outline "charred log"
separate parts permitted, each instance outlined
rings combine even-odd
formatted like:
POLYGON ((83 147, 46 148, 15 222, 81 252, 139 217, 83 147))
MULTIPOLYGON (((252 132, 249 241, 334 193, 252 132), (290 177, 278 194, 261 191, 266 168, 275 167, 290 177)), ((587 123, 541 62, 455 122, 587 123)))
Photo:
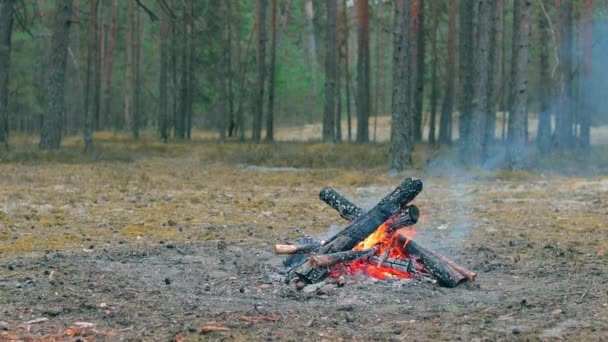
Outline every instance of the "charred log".
POLYGON ((326 203, 339 212, 341 217, 349 221, 353 221, 362 216, 365 212, 365 210, 356 206, 337 191, 330 187, 326 187, 319 193, 319 198, 326 203))
POLYGON ((391 221, 391 229, 395 230, 400 228, 412 226, 417 223, 419 216, 419 209, 414 205, 409 205, 401 210, 391 221))
POLYGON ((377 248, 371 248, 369 249, 354 251, 353 250, 329 254, 313 256, 309 258, 309 264, 313 269, 317 269, 323 267, 330 267, 340 263, 352 261, 360 259, 371 256, 377 252, 377 248))
POLYGON ((322 242, 299 245, 281 244, 275 244, 275 250, 276 254, 303 254, 318 251, 323 245, 325 241, 320 241, 322 242))
MULTIPOLYGON (((374 232, 378 227, 416 197, 422 190, 423 184, 419 179, 411 178, 407 178, 392 192, 384 198, 372 209, 364 214, 327 242, 319 251, 319 255, 324 254, 330 254, 350 250, 358 243, 374 232)), ((328 272, 326 268, 313 269, 308 263, 304 263, 296 268, 291 272, 303 281, 307 283, 315 283, 321 280, 327 276, 328 272)))

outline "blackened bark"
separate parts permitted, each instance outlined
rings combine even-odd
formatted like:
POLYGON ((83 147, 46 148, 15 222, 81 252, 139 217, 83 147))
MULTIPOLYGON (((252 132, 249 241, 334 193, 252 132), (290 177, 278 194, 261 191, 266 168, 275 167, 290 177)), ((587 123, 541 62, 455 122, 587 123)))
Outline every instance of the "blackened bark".
POLYGON ((528 95, 527 91, 528 77, 527 79, 528 67, 529 41, 530 29, 530 14, 532 5, 530 0, 515 0, 517 12, 518 24, 514 33, 514 39, 516 39, 516 51, 513 52, 514 64, 515 68, 513 74, 514 93, 511 113, 509 117, 508 138, 507 148, 509 163, 512 168, 520 168, 524 158, 524 151, 526 140, 527 102, 528 95))
POLYGON ((474 63, 473 67, 474 71, 474 94, 468 132, 468 136, 462 137, 466 142, 466 148, 460 151, 464 153, 460 158, 468 164, 472 164, 481 165, 485 158, 485 139, 486 119, 489 111, 488 104, 488 94, 490 63, 490 42, 492 31, 492 3, 495 0, 480 0, 476 2, 478 9, 478 44, 476 44, 474 63))
POLYGON ((411 102, 410 89, 411 83, 408 71, 409 44, 408 35, 410 24, 409 17, 410 0, 400 0, 395 2, 394 7, 393 68, 392 102, 391 109, 391 135, 390 160, 391 168, 401 170, 412 163, 411 155, 413 147, 411 136, 411 125, 412 121, 411 112, 412 107, 411 102))
POLYGON ((69 29, 71 24, 72 8, 72 0, 57 0, 56 5, 55 18, 53 26, 53 35, 51 41, 51 47, 47 86, 46 111, 42 125, 40 145, 40 149, 57 149, 60 147, 62 130, 62 119, 65 108, 65 76, 69 39, 69 29))
POLYGON ((14 0, 0 0, 0 144, 3 144, 8 151, 9 144, 9 125, 8 104, 11 54, 11 40, 13 19, 14 7, 14 0))
POLYGON ((431 81, 430 104, 430 123, 428 139, 429 144, 434 145, 436 142, 437 106, 439 98, 439 94, 437 74, 438 64, 439 63, 437 49, 437 38, 439 14, 439 4, 435 1, 430 1, 431 13, 431 55, 432 59, 431 63, 431 81))
POLYGON ((327 7, 327 40, 325 60, 325 100, 322 133, 322 138, 323 142, 335 143, 335 97, 336 75, 336 11, 336 1, 332 0, 326 1, 327 7))
POLYGON ((360 143, 365 143, 369 142, 369 126, 370 104, 370 62, 369 39, 369 0, 356 0, 358 49, 357 50, 357 95, 356 99, 357 107, 357 137, 356 141, 360 143))
POLYGON ((456 1, 450 1, 448 19, 448 35, 447 42, 446 83, 445 87, 446 91, 443 100, 440 119, 439 132, 439 144, 450 144, 452 136, 452 116, 454 95, 455 83, 456 53, 456 37, 457 29, 456 25, 457 3, 456 1))
POLYGON ((417 20, 417 36, 414 38, 417 40, 416 69, 416 76, 414 98, 413 102, 414 108, 414 138, 417 142, 422 140, 422 133, 423 129, 422 124, 425 75, 426 68, 425 67, 425 35, 427 34, 425 30, 425 17, 424 13, 426 0, 419 0, 419 4, 417 20))
POLYGON ((326 187, 319 193, 319 198, 326 203, 339 212, 341 217, 349 221, 353 221, 357 219, 364 214, 365 211, 355 205, 338 192, 330 187, 326 187))
POLYGON ((257 67, 257 78, 256 91, 254 101, 253 135, 252 138, 255 142, 260 141, 261 137, 263 113, 263 105, 266 71, 265 54, 266 46, 266 16, 267 0, 257 0, 256 5, 257 27, 257 53, 256 57, 257 67))
POLYGON ((467 147, 467 137, 469 133, 469 126, 472 109, 473 96, 474 90, 474 68, 473 61, 474 55, 473 51, 474 29, 474 6, 476 1, 460 1, 460 30, 459 34, 460 38, 460 80, 462 92, 460 105, 459 128, 459 148, 461 152, 461 156, 465 155, 467 147))

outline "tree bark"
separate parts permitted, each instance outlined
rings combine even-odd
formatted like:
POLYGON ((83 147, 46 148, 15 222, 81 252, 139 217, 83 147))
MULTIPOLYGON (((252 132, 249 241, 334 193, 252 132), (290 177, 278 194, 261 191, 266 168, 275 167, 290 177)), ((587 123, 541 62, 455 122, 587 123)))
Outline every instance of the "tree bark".
POLYGON ((47 99, 46 114, 43 121, 41 133, 40 149, 56 149, 60 148, 62 129, 62 119, 65 108, 65 72, 67 60, 69 37, 69 29, 71 24, 72 8, 72 0, 57 0, 51 45, 50 60, 48 73, 47 90, 47 99))
POLYGON ((501 57, 499 47, 500 38, 503 30, 502 23, 502 19, 504 7, 504 0, 496 0, 491 2, 492 8, 492 31, 490 40, 489 63, 488 75, 489 75, 487 92, 488 102, 488 110, 486 119, 485 130, 484 145, 486 149, 484 158, 487 158, 487 148, 491 147, 495 142, 496 130, 496 116, 499 108, 501 77, 500 79, 501 57))
POLYGON ((267 0, 257 0, 256 4, 257 28, 257 51, 256 58, 258 75, 257 76, 256 92, 254 101, 253 134, 252 139, 257 142, 261 140, 262 123, 263 115, 263 105, 266 71, 265 54, 266 46, 266 16, 267 0))
POLYGON ((11 54, 11 40, 13 19, 14 7, 14 0, 0 0, 0 144, 3 144, 7 151, 9 147, 9 118, 8 109, 9 89, 11 54))
POLYGON ((560 85, 560 95, 558 115, 555 132, 556 136, 555 142, 556 148, 562 150, 574 147, 575 137, 573 133, 574 119, 574 109, 572 101, 573 90, 572 81, 573 75, 572 64, 573 24, 573 1, 564 1, 560 3, 561 21, 559 36, 560 85))
POLYGON ((169 22, 168 15, 164 9, 161 10, 160 46, 160 66, 159 89, 159 105, 158 118, 160 138, 162 142, 166 143, 168 140, 168 119, 169 115, 168 102, 170 98, 168 91, 168 85, 167 87, 168 80, 167 73, 168 75, 169 53, 170 48, 169 41, 169 22))
POLYGON ((323 142, 330 143, 335 143, 335 129, 334 125, 335 121, 335 106, 336 66, 336 11, 336 1, 332 0, 327 0, 327 45, 325 59, 325 100, 323 120, 322 137, 323 142))
POLYGON ((551 42, 551 33, 549 29, 549 24, 545 14, 542 10, 538 10, 538 42, 540 46, 539 75, 540 82, 539 87, 540 106, 538 114, 538 126, 536 143, 539 150, 542 154, 548 153, 551 146, 551 85, 549 58, 550 54, 549 49, 549 45, 551 42))
POLYGON ((268 109, 266 120, 266 135, 265 140, 271 143, 274 139, 274 116, 275 94, 275 80, 276 58, 277 34, 277 0, 272 0, 272 15, 271 22, 272 20, 271 45, 271 52, 270 50, 271 57, 269 69, 268 109))
POLYGON ((462 92, 460 105, 459 128, 459 145, 460 155, 463 156, 466 154, 467 146, 467 137, 469 134, 469 126, 473 103, 474 81, 473 49, 474 31, 474 7, 475 1, 460 1, 460 51, 460 80, 462 92))
POLYGON ((417 44, 416 53, 416 66, 414 90, 414 98, 412 102, 414 109, 414 121, 413 125, 414 131, 414 136, 415 141, 421 141, 423 128, 422 124, 423 112, 424 87, 425 75, 425 24, 424 8, 426 1, 424 0, 418 0, 418 13, 416 18, 417 22, 416 27, 416 35, 412 41, 415 39, 417 44))
POLYGON ((478 7, 478 41, 474 55, 474 89, 471 115, 469 125, 469 130, 468 135, 464 137, 467 147, 465 150, 460 150, 465 154, 460 157, 465 163, 470 164, 479 165, 483 164, 485 157, 485 139, 486 119, 489 113, 488 100, 489 75, 490 67, 490 42, 493 31, 492 26, 493 5, 492 4, 495 0, 480 0, 475 3, 478 7))
POLYGON ((439 93, 437 76, 437 72, 439 61, 439 57, 437 51, 437 38, 439 15, 439 4, 435 1, 430 1, 431 13, 431 55, 432 59, 431 70, 431 81, 430 106, 430 118, 428 140, 429 144, 436 145, 437 104, 439 99, 439 93))
POLYGON ((100 4, 99 0, 90 0, 90 5, 88 41, 87 67, 86 76, 85 108, 86 108, 84 122, 84 149, 85 153, 91 152, 94 148, 93 137, 93 132, 96 126, 95 124, 98 119, 99 111, 99 92, 98 63, 99 59, 98 42, 98 8, 100 4))
POLYGON ((112 105, 111 88, 113 72, 114 52, 115 47, 117 26, 118 6, 118 0, 113 0, 112 2, 110 24, 107 40, 107 47, 105 53, 105 67, 104 74, 103 97, 102 103, 103 103, 101 116, 105 121, 105 126, 110 126, 115 127, 114 122, 116 121, 111 117, 112 113, 111 106, 112 105))
POLYGON ((513 81, 514 87, 513 104, 509 121, 507 150, 509 163, 512 168, 520 168, 524 159, 524 151, 526 140, 527 102, 528 97, 527 88, 527 82, 529 45, 531 0, 515 0, 517 12, 514 14, 518 18, 518 22, 514 36, 516 43, 516 49, 513 53, 514 63, 513 81))
POLYGON ((456 25, 457 1, 450 1, 448 19, 448 29, 447 48, 446 77, 445 94, 443 100, 440 119, 439 132, 439 144, 451 144, 452 132, 452 118, 455 83, 456 53, 456 39, 457 29, 456 25))
POLYGON ((370 62, 369 39, 369 5, 368 0, 356 0, 357 26, 358 47, 357 71, 357 142, 361 143, 365 143, 369 142, 369 126, 370 104, 370 62))
POLYGON ((582 84, 583 91, 582 102, 582 108, 580 120, 580 139, 581 147, 587 150, 590 146, 590 132, 592 113, 592 107, 590 103, 590 95, 584 95, 591 90, 592 65, 593 41, 593 0, 584 0, 583 5, 583 26, 582 31, 583 58, 583 73, 582 84))
POLYGON ((408 71, 409 51, 409 43, 408 34, 410 25, 409 18, 410 0, 398 0, 394 5, 393 70, 393 78, 391 116, 390 164, 392 169, 402 170, 412 162, 411 155, 413 147, 410 136, 412 119, 411 116, 411 105, 410 86, 412 85, 408 71))
POLYGON ((348 142, 352 141, 352 132, 351 97, 350 67, 349 64, 350 57, 349 50, 349 24, 347 14, 347 5, 346 0, 343 0, 342 7, 342 15, 345 28, 345 54, 344 63, 345 85, 345 96, 347 116, 347 132, 348 142))

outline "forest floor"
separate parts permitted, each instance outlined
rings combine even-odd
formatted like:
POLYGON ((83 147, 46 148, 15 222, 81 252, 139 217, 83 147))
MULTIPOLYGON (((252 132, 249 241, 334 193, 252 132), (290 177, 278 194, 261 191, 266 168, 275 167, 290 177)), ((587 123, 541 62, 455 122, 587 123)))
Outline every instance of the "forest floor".
MULTIPOLYGON (((74 339, 99 340, 295 340, 464 340, 468 341, 525 340, 608 340, 608 181, 605 164, 590 165, 584 173, 577 164, 563 171, 510 172, 457 169, 447 158, 428 159, 435 153, 421 146, 415 156, 416 167, 402 173, 386 172, 387 145, 327 145, 307 143, 243 144, 133 142, 125 138, 98 136, 96 154, 84 158, 76 141, 67 140, 62 151, 41 153, 32 148, 18 146, 11 152, 0 156, 0 340, 74 339), (415 239, 479 273, 477 282, 452 289, 411 281, 375 281, 362 277, 349 278, 345 287, 328 284, 299 291, 279 281, 283 258, 273 254, 274 243, 292 242, 305 234, 322 237, 344 225, 338 214, 318 200, 318 190, 330 185, 363 207, 370 207, 409 175, 422 179, 425 188, 415 201, 423 216, 415 239)), ((605 150, 601 154, 596 160, 608 160, 605 150)))

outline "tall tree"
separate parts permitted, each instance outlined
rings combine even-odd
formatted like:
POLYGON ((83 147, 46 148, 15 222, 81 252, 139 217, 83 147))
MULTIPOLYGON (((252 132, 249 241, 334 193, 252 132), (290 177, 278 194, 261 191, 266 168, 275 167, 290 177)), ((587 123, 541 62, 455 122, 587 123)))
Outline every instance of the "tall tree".
POLYGON ((262 128, 264 94, 266 70, 265 56, 266 44, 266 16, 267 0, 257 0, 256 4, 257 30, 257 51, 256 55, 257 69, 258 73, 257 78, 256 92, 254 102, 253 135, 252 137, 255 142, 260 141, 262 128))
POLYGON ((168 118, 169 114, 168 105, 169 97, 167 83, 168 83, 169 53, 170 48, 169 41, 169 18, 166 10, 161 8, 160 48, 160 66, 159 89, 159 106, 158 117, 160 136, 161 141, 166 143, 168 140, 168 118))
POLYGON ((221 109, 219 113, 220 114, 218 127, 219 135, 219 140, 222 144, 225 140, 227 127, 231 116, 228 94, 228 81, 230 77, 230 62, 229 57, 230 53, 229 26, 230 16, 229 9, 229 5, 225 0, 221 0, 220 4, 222 15, 222 28, 221 32, 222 36, 222 57, 221 62, 222 76, 220 82, 221 109))
POLYGON ((449 1, 448 20, 447 54, 446 71, 446 78, 445 93, 442 105, 439 129, 439 144, 450 144, 452 135, 452 117, 455 83, 456 55, 456 16, 458 6, 456 1, 449 1))
POLYGON ((274 109, 275 79, 276 57, 277 33, 277 0, 272 0, 272 16, 271 20, 272 24, 271 31, 271 52, 270 50, 271 57, 269 69, 269 87, 268 110, 266 120, 266 141, 271 142, 274 140, 274 109))
POLYGON ((114 58, 114 52, 116 41, 117 26, 118 6, 118 0, 112 0, 111 5, 111 11, 109 31, 107 35, 106 42, 104 71, 103 82, 103 86, 101 106, 102 113, 100 118, 104 118, 105 126, 114 121, 109 115, 112 113, 111 108, 112 101, 111 92, 114 58))
POLYGON ((572 80, 573 76, 572 64, 573 54, 572 48, 573 42, 573 1, 564 1, 560 3, 560 10, 561 14, 559 40, 560 82, 560 103, 559 107, 555 133, 555 144, 558 149, 565 149, 573 147, 575 142, 575 137, 573 133, 574 119, 574 107, 572 102, 573 92, 572 80))
POLYGON ((473 57, 474 23, 474 19, 475 15, 474 10, 475 1, 468 1, 464 0, 460 2, 460 29, 459 33, 460 39, 460 45, 459 49, 460 55, 460 80, 462 92, 460 106, 459 129, 459 146, 461 153, 461 157, 465 154, 467 137, 469 133, 469 125, 472 108, 474 75, 473 57))
POLYGON ((480 0, 476 2, 478 17, 478 43, 475 47, 474 60, 474 91, 468 132, 467 136, 460 138, 466 140, 466 148, 461 151, 462 154, 461 159, 467 163, 481 165, 485 158, 485 139, 486 119, 489 113, 488 98, 488 94, 490 63, 490 42, 493 31, 492 27, 492 4, 495 0, 480 0))
POLYGON ((436 129, 437 105, 439 94, 437 75, 438 64, 439 64, 437 49, 437 37, 439 17, 439 4, 435 1, 430 1, 431 19, 431 39, 430 43, 431 47, 431 81, 430 104, 430 119, 428 139, 429 144, 435 145, 436 141, 436 129))
POLYGON ((409 50, 409 39, 410 17, 408 13, 409 11, 411 0, 397 0, 394 4, 393 30, 394 34, 393 41, 393 81, 392 90, 391 121, 390 163, 392 169, 401 170, 411 164, 411 154, 413 147, 412 140, 410 136, 412 121, 412 106, 410 92, 411 83, 410 76, 408 72, 409 50))
POLYGON ((548 19, 542 7, 538 12, 538 43, 540 46, 539 71, 539 90, 540 106, 538 114, 538 122, 537 137, 536 141, 539 151, 544 154, 550 150, 551 142, 551 95, 552 83, 550 75, 549 56, 549 45, 551 41, 551 34, 548 19))
POLYGON ((318 7, 315 7, 313 0, 307 0, 305 5, 305 9, 308 23, 308 46, 311 70, 310 71, 312 78, 313 92, 316 97, 318 90, 318 84, 317 75, 318 71, 317 48, 317 35, 315 25, 315 13, 318 12, 318 7))
POLYGON ((60 148, 62 128, 62 119, 65 108, 65 72, 67 60, 69 37, 69 29, 71 24, 72 8, 72 0, 57 0, 52 36, 47 86, 47 93, 46 114, 44 117, 41 132, 40 149, 56 149, 60 148))
POLYGON ((357 118, 357 142, 364 143, 369 142, 369 126, 370 104, 370 62, 369 39, 369 0, 356 0, 357 27, 358 46, 357 53, 357 118))
POLYGON ((415 64, 416 70, 411 73, 415 76, 413 88, 413 94, 414 98, 412 103, 414 110, 414 120, 413 127, 414 139, 419 142, 422 138, 422 128, 423 106, 425 75, 425 37, 426 33, 424 25, 425 23, 424 8, 425 0, 417 0, 417 12, 412 19, 414 23, 412 26, 413 33, 412 42, 416 41, 415 56, 416 59, 415 64))
POLYGON ((9 117, 8 112, 9 83, 11 52, 11 40, 13 19, 14 7, 14 0, 0 0, 0 144, 3 144, 8 151, 9 144, 9 117))
POLYGON ((527 87, 528 81, 529 38, 530 32, 530 16, 532 4, 530 0, 514 0, 514 17, 517 17, 517 25, 513 34, 513 38, 516 42, 514 45, 515 49, 512 56, 515 60, 513 73, 512 71, 514 88, 512 105, 509 118, 507 150, 508 158, 511 168, 520 168, 524 158, 524 151, 526 140, 526 123, 528 114, 527 109, 528 91, 527 87))
POLYGON ((97 0, 90 0, 90 6, 89 10, 90 14, 89 21, 88 45, 86 77, 85 107, 86 109, 84 123, 84 148, 85 152, 89 152, 94 149, 93 138, 93 132, 96 126, 96 123, 99 117, 99 77, 98 70, 99 66, 98 35, 98 9, 100 2, 97 0))
POLYGON ((490 41, 489 55, 488 84, 487 94, 488 102, 488 108, 485 129, 484 145, 487 147, 491 146, 494 142, 496 134, 496 116, 499 108, 501 77, 500 79, 501 58, 499 44, 503 29, 502 24, 502 18, 504 10, 504 0, 491 1, 492 11, 492 23, 491 21, 492 31, 490 41))
POLYGON ((344 64, 345 86, 345 97, 347 116, 347 130, 348 142, 352 141, 352 126, 351 103, 351 99, 350 68, 349 37, 349 25, 347 13, 347 4, 346 0, 343 0, 342 5, 342 21, 344 25, 344 64))
MULTIPOLYGON (((593 27, 593 0, 584 0, 583 7, 582 30, 583 60, 583 72, 582 79, 584 92, 588 92, 590 89, 590 84, 592 68, 593 27)), ((590 145, 590 131, 592 112, 592 108, 589 103, 590 96, 583 95, 583 103, 580 121, 580 140, 582 148, 588 148, 590 145)))
POLYGON ((336 15, 337 9, 335 0, 327 0, 327 44, 325 60, 325 101, 323 121, 322 136, 324 142, 335 142, 335 129, 334 125, 335 119, 335 98, 336 76, 336 58, 335 54, 336 48, 336 15))

